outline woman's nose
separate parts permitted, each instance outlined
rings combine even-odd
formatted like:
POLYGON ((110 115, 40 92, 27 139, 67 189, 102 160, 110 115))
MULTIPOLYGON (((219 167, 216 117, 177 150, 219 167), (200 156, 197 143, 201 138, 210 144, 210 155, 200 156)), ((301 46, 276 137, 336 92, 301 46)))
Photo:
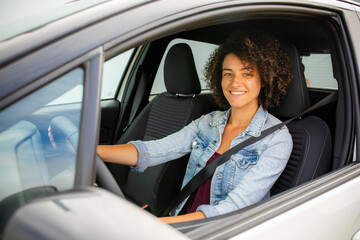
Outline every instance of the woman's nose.
POLYGON ((236 85, 241 85, 242 84, 242 80, 240 76, 236 75, 232 80, 231 84, 236 85))

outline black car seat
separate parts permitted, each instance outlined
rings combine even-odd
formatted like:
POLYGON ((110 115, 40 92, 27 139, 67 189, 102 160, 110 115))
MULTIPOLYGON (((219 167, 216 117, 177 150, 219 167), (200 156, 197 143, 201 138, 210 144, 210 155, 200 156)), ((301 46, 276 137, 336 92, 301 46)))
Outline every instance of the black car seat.
MULTIPOLYGON (((332 144, 330 131, 326 123, 321 119, 313 115, 309 115, 293 121, 287 125, 293 139, 293 149, 287 165, 284 171, 274 185, 271 191, 272 195, 279 193, 322 175, 330 171, 332 150, 332 144)), ((282 101, 279 107, 270 113, 283 120, 288 119, 298 115, 311 106, 310 98, 304 75, 304 68, 300 58, 300 54, 295 46, 289 46, 292 65, 292 70, 293 78, 288 88, 286 97, 282 101)))
MULTIPOLYGON (((206 97, 198 95, 201 91, 200 84, 196 70, 192 52, 190 47, 186 44, 181 43, 171 47, 167 54, 164 65, 164 80, 167 91, 159 95, 152 100, 135 119, 120 139, 119 138, 118 144, 126 143, 132 140, 150 140, 159 139, 168 135, 181 129, 193 120, 210 111, 210 105, 206 97)), ((149 204, 148 210, 157 216, 161 215, 161 209, 165 208, 181 187, 181 183, 184 175, 188 157, 188 155, 180 159, 154 167, 149 168, 143 173, 137 173, 129 170, 129 168, 116 164, 109 164, 109 168, 122 189, 127 199, 134 202, 139 205, 149 204)))

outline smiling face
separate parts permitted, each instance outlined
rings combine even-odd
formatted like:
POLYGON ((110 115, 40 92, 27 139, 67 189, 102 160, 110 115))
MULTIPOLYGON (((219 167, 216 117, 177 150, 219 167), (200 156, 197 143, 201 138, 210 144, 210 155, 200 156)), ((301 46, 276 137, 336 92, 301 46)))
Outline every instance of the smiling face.
POLYGON ((242 62, 235 54, 229 53, 224 59, 222 66, 222 90, 225 97, 229 103, 232 109, 251 110, 257 110, 259 105, 258 97, 260 92, 261 86, 260 74, 256 66, 252 66, 246 62, 242 62))

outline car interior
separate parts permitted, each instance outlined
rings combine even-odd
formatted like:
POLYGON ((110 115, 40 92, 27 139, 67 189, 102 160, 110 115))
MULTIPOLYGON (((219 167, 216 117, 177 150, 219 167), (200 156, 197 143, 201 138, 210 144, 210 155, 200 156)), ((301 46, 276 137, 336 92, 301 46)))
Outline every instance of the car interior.
MULTIPOLYGON (((223 110, 216 105, 211 93, 203 84, 204 79, 198 74, 204 70, 197 66, 198 57, 188 42, 194 42, 218 45, 235 29, 255 28, 268 31, 286 43, 291 59, 291 67, 293 78, 286 96, 278 107, 269 111, 283 121, 299 115, 307 109, 331 94, 336 93, 337 99, 294 120, 287 126, 293 138, 294 147, 286 168, 271 190, 272 196, 276 196, 352 163, 354 140, 353 120, 349 74, 346 61, 348 57, 344 39, 344 30, 335 18, 329 16, 281 14, 272 14, 244 16, 232 15, 220 17, 212 22, 189 26, 169 32, 163 36, 135 47, 133 52, 120 79, 116 79, 119 84, 113 98, 102 99, 99 144, 120 144, 135 140, 150 140, 159 139, 179 130, 201 115, 217 110, 223 110), (154 94, 152 90, 158 72, 163 73, 164 92, 154 94), (331 77, 317 83, 317 77, 320 79, 327 74, 331 77), (315 61, 313 56, 325 57, 326 60, 315 61), (180 43, 169 45, 172 41, 181 39, 180 43), (311 67, 314 69, 312 75, 307 72, 311 67), (327 86, 332 80, 334 85, 327 86), (312 59, 308 64, 306 59, 312 59)), ((40 109, 23 114, 22 121, 0 133, 0 147, 9 146, 6 131, 21 130, 12 143, 14 151, 9 162, 14 162, 13 170, 27 166, 30 162, 24 162, 23 154, 18 154, 25 148, 27 157, 31 153, 32 172, 37 172, 45 178, 30 186, 47 186, 43 190, 35 189, 28 194, 29 200, 59 190, 52 188, 52 182, 44 181, 49 178, 58 181, 67 177, 69 170, 75 171, 76 152, 70 152, 77 147, 77 133, 73 129, 79 127, 81 106, 78 102, 55 105, 45 105, 40 109), (54 150, 49 134, 49 126, 54 127, 52 134, 57 135, 56 128, 65 140, 67 154, 62 154, 62 150, 54 150)), ((167 214, 164 210, 171 202, 180 189, 189 154, 179 159, 148 169, 143 173, 135 173, 128 167, 115 164, 106 164, 111 174, 127 199, 139 206, 148 205, 146 210, 157 216, 163 216, 167 214)), ((17 191, 21 191, 23 187, 11 192, 5 199, 0 199, 0 215, 5 214, 9 216, 20 205, 27 201, 22 198, 17 191)), ((109 61, 123 52, 110 49, 105 55, 105 61, 109 61)), ((8 217, 1 219, 0 231, 4 226, 8 217)), ((78 85, 71 82, 66 91, 78 85)), ((49 100, 58 96, 46 95, 49 100)), ((70 186, 74 176, 70 174, 70 186)), ((107 187, 96 181, 99 187, 107 187)), ((185 223, 180 226, 193 227, 185 223)))
MULTIPOLYGON (((138 58, 136 67, 132 68, 132 73, 129 78, 133 85, 126 92, 121 103, 121 113, 119 117, 122 121, 111 124, 115 129, 103 129, 102 132, 115 130, 114 137, 103 144, 121 144, 133 140, 151 140, 161 138, 182 128, 192 120, 211 111, 218 110, 224 110, 216 106, 209 91, 200 89, 198 76, 194 67, 194 57, 191 52, 191 48, 185 43, 173 45, 167 53, 164 65, 164 79, 166 91, 153 98, 149 93, 162 56, 169 43, 174 39, 184 39, 214 44, 218 45, 230 33, 235 29, 248 28, 262 29, 270 32, 287 43, 291 58, 293 79, 288 89, 287 95, 282 101, 279 107, 270 111, 274 115, 280 119, 285 120, 298 115, 333 92, 338 94, 337 101, 331 101, 324 106, 291 122, 287 125, 293 138, 294 145, 292 153, 286 168, 271 190, 271 194, 275 195, 305 183, 345 165, 349 160, 352 153, 338 147, 343 146, 343 141, 351 141, 346 135, 351 133, 351 126, 344 124, 350 120, 347 115, 350 107, 346 101, 344 94, 346 90, 345 76, 340 69, 344 67, 337 57, 340 53, 336 33, 330 23, 322 19, 284 18, 271 18, 264 20, 255 19, 238 22, 231 22, 179 32, 143 45, 138 58), (305 75, 305 66, 302 60, 313 54, 319 54, 328 55, 331 59, 331 74, 338 84, 336 88, 316 87, 309 86, 308 79, 305 75), (138 112, 133 121, 127 122, 126 119, 132 119, 129 114, 134 111, 138 112)), ((144 173, 138 173, 131 171, 129 167, 112 164, 108 164, 110 171, 123 191, 126 198, 140 206, 148 205, 147 210, 159 217, 165 215, 163 211, 179 190, 186 166, 188 155, 180 159, 147 169, 144 173)), ((103 108, 102 113, 106 115, 115 110, 103 108)), ((108 120, 102 118, 102 123, 108 120)))

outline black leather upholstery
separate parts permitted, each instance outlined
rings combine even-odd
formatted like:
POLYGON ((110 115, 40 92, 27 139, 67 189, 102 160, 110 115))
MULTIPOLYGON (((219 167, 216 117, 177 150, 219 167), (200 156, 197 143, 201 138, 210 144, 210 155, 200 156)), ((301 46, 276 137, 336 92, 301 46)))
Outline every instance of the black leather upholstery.
MULTIPOLYGON (((117 143, 126 143, 131 140, 152 140, 161 138, 166 136, 181 129, 193 120, 210 111, 208 100, 201 96, 197 95, 201 90, 199 81, 190 47, 185 44, 176 44, 170 49, 166 57, 164 68, 164 79, 167 91, 154 98, 138 116, 117 143)), ((137 173, 129 170, 129 168, 115 164, 110 164, 109 168, 123 190, 124 193, 127 198, 139 205, 149 204, 148 210, 158 216, 162 214, 160 210, 165 209, 180 188, 187 164, 188 156, 184 156, 183 158, 161 165, 149 168, 143 173, 137 173)))
MULTIPOLYGON (((332 144, 330 131, 326 123, 321 119, 315 116, 310 115, 294 121, 287 125, 293 139, 293 149, 287 165, 285 169, 271 190, 272 195, 279 193, 322 175, 330 170, 331 162, 332 144)), ((295 46, 290 46, 290 54, 292 62, 292 70, 293 78, 288 90, 287 96, 284 98, 279 107, 271 113, 282 119, 291 118, 301 113, 305 110, 310 107, 310 99, 304 76, 304 69, 298 52, 295 46)))

